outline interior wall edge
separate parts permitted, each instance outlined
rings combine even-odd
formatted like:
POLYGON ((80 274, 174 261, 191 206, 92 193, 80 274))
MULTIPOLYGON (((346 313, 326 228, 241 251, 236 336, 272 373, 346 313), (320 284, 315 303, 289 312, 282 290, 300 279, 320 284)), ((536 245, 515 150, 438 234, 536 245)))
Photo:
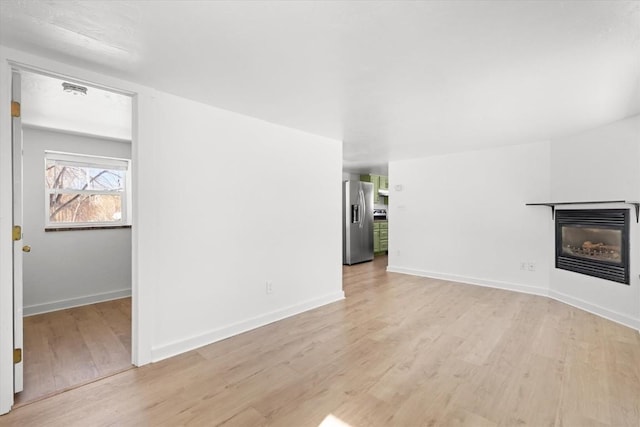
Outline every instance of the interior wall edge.
POLYGON ((157 362, 225 339, 269 324, 322 306, 340 301, 345 299, 344 291, 339 291, 320 297, 274 311, 249 319, 229 325, 192 337, 152 349, 152 362, 157 362))

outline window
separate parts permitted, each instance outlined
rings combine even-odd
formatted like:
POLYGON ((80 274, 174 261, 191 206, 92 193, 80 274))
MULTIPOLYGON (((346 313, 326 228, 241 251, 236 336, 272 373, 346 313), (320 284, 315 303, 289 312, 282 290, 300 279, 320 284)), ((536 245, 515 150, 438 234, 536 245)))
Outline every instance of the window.
POLYGON ((56 228, 98 226, 120 226, 128 224, 127 220, 129 160, 103 157, 46 151, 45 156, 45 196, 46 228, 56 228))

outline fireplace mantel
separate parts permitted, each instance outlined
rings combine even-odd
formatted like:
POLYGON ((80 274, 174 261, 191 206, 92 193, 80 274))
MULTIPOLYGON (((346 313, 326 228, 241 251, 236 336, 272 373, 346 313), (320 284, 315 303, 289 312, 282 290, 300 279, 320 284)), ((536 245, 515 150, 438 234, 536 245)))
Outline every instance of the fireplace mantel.
POLYGON ((562 202, 553 202, 531 203, 527 203, 526 206, 547 206, 551 208, 552 219, 556 218, 555 217, 555 210, 556 206, 581 205, 606 204, 626 204, 635 206, 636 222, 640 222, 640 202, 635 201, 617 200, 612 201, 584 201, 562 202))

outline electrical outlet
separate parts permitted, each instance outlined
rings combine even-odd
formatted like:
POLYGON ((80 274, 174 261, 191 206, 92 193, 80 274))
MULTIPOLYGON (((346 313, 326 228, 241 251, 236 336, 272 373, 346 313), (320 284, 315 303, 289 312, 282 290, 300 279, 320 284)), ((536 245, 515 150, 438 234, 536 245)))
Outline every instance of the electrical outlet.
POLYGON ((525 262, 521 262, 520 265, 520 270, 527 270, 527 263, 525 262))
POLYGON ((536 264, 533 262, 529 262, 527 265, 528 272, 529 271, 535 271, 536 269, 536 264))
POLYGON ((272 294, 273 292, 273 282, 271 281, 267 281, 266 284, 266 293, 268 294, 272 294))

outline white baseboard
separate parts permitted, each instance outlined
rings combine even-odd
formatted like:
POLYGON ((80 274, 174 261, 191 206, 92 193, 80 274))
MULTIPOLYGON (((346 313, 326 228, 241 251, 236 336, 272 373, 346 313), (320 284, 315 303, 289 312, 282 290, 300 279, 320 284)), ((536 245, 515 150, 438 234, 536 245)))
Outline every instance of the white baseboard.
POLYGON ((607 319, 621 324, 637 330, 640 332, 640 319, 629 316, 628 315, 610 310, 598 305, 590 303, 581 299, 573 297, 569 295, 552 290, 549 290, 549 297, 556 300, 583 310, 607 319))
POLYGON ((554 291, 546 288, 542 288, 526 285, 503 282, 449 274, 439 273, 400 267, 388 266, 386 271, 444 280, 513 291, 547 297, 583 310, 631 328, 640 331, 640 319, 629 316, 625 314, 613 311, 566 294, 554 291))
POLYGON ((500 289, 514 291, 529 294, 544 296, 548 296, 548 289, 544 288, 521 284, 484 279, 480 279, 472 277, 457 275, 427 271, 400 267, 388 266, 386 271, 444 280, 500 289))
POLYGON ((151 361, 156 362, 236 335, 312 309, 344 299, 344 292, 341 291, 321 297, 258 316, 216 329, 207 332, 187 339, 178 341, 152 349, 151 357, 151 361))
POLYGON ((23 307, 23 315, 28 316, 50 312, 70 308, 118 299, 132 296, 131 295, 131 288, 96 294, 44 303, 31 305, 23 307))

